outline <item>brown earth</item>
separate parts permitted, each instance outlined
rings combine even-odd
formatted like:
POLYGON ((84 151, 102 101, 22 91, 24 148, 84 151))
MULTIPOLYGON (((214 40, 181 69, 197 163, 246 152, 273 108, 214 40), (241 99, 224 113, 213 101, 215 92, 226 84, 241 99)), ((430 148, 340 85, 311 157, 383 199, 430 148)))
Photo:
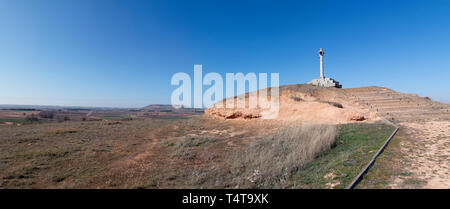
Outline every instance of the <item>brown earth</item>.
MULTIPOLYGON (((193 115, 189 117, 175 118, 176 114, 165 117, 142 117, 149 112, 131 112, 142 116, 128 120, 86 121, 70 121, 59 123, 34 123, 22 125, 0 125, 0 188, 198 188, 200 184, 208 188, 228 188, 233 185, 223 185, 212 182, 197 184, 210 176, 203 176, 201 171, 214 170, 220 175, 227 166, 226 159, 236 150, 241 149, 254 139, 274 132, 284 124, 295 123, 328 123, 369 122, 387 119, 401 127, 400 150, 394 155, 401 163, 401 168, 406 175, 392 175, 388 188, 411 188, 410 183, 412 178, 421 180, 413 188, 449 188, 449 160, 450 122, 449 105, 436 102, 411 94, 399 93, 389 89, 377 87, 369 87, 348 89, 322 88, 306 85, 281 86, 280 115, 274 120, 262 120, 261 110, 246 112, 245 108, 228 110, 217 108, 206 110, 206 116, 193 115), (188 172, 199 175, 188 176, 188 172)), ((116 112, 100 112, 95 114, 102 116, 123 115, 116 112)))
MULTIPOLYGON (((275 120, 286 121, 303 121, 311 123, 317 123, 336 124, 360 121, 374 121, 379 119, 375 114, 363 108, 359 105, 348 100, 348 95, 342 89, 330 88, 322 88, 309 85, 290 85, 280 87, 279 111, 275 120)), ((221 118, 230 119, 264 119, 266 115, 270 116, 270 114, 264 114, 267 109, 261 108, 248 108, 227 108, 223 101, 222 106, 223 108, 219 108, 217 104, 211 108, 206 110, 205 113, 211 115, 221 118)), ((246 105, 255 92, 245 95, 245 99, 246 105)), ((245 101, 235 96, 234 104, 242 103, 245 101)), ((254 97, 256 101, 259 98, 254 97)), ((270 96, 270 89, 268 93, 270 96)))
MULTIPOLYGON (((129 120, 91 121, 69 121, 58 123, 54 122, 19 125, 0 126, 0 170, 0 188, 198 188, 204 185, 195 182, 207 177, 193 177, 189 175, 194 172, 213 169, 220 173, 222 169, 226 168, 226 159, 237 150, 242 148, 256 137, 266 135, 276 130, 279 124, 257 121, 250 123, 243 121, 221 121, 205 116, 193 115, 189 117, 146 118, 129 120)), ((212 188, 224 188, 223 185, 205 184, 212 188)))
MULTIPOLYGON (((382 120, 393 123, 401 128, 401 151, 398 155, 402 164, 403 173, 409 173, 408 178, 402 176, 392 177, 390 188, 410 188, 410 184, 401 183, 411 178, 418 179, 419 183, 413 188, 450 188, 450 162, 449 158, 450 148, 450 105, 433 101, 426 97, 421 97, 415 94, 400 93, 387 88, 377 87, 350 88, 346 89, 324 88, 307 85, 289 85, 280 87, 280 107, 278 117, 274 120, 289 121, 304 121, 316 123, 330 123, 334 124, 361 121, 368 122, 382 120)), ((263 118, 263 110, 259 109, 250 110, 246 108, 218 108, 217 105, 205 111, 205 113, 216 117, 228 119, 258 119, 263 118)), ((244 101, 235 98, 235 104, 244 101)), ((250 96, 246 94, 247 103, 250 96)))
POLYGON ((387 119, 399 126, 401 131, 402 136, 400 140, 401 149, 399 154, 403 172, 409 174, 408 176, 398 176, 394 177, 390 186, 392 188, 411 188, 411 184, 408 184, 413 178, 416 183, 413 188, 450 188, 450 162, 449 158, 450 150, 450 105, 433 101, 426 97, 420 97, 415 94, 407 94, 396 92, 390 89, 375 87, 365 87, 367 88, 348 89, 344 89, 352 101, 379 116, 387 119))

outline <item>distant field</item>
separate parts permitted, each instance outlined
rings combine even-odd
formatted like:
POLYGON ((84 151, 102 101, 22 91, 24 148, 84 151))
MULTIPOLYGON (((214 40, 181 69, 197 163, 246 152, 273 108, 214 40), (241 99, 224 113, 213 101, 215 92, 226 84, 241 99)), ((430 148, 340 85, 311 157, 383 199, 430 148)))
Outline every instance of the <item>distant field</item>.
MULTIPOLYGON (((339 134, 331 149, 320 154, 293 155, 289 150, 283 154, 286 159, 294 158, 307 164, 281 163, 277 166, 288 166, 290 174, 286 174, 275 169, 267 172, 253 172, 256 168, 249 166, 263 166, 268 164, 245 160, 244 156, 256 156, 252 149, 263 149, 279 136, 295 137, 295 134, 282 135, 284 130, 268 122, 224 121, 201 116, 184 116, 182 117, 166 117, 129 120, 87 121, 69 121, 58 123, 38 123, 19 126, 5 125, 0 126, 0 188, 329 188, 332 183, 336 189, 345 186, 368 160, 390 133, 393 127, 377 124, 353 124, 338 126, 339 134), (280 182, 276 180, 263 182, 257 180, 258 175, 281 175, 287 178, 280 182), (241 166, 249 162, 248 167, 241 166), (313 157, 312 162, 308 156, 313 157)), ((277 149, 284 149, 283 140, 277 140, 277 149)), ((312 127, 306 130, 323 130, 312 127)), ((302 147, 303 142, 295 145, 302 147)))
POLYGON ((43 110, 32 108, 28 109, 20 108, 12 108, 0 109, 0 125, 22 124, 34 122, 45 122, 80 121, 118 120, 142 119, 149 118, 176 119, 180 119, 192 116, 193 115, 201 115, 203 110, 185 109, 175 109, 169 105, 160 105, 156 107, 150 106, 145 108, 131 109, 99 109, 73 108, 51 109, 41 109, 43 110))

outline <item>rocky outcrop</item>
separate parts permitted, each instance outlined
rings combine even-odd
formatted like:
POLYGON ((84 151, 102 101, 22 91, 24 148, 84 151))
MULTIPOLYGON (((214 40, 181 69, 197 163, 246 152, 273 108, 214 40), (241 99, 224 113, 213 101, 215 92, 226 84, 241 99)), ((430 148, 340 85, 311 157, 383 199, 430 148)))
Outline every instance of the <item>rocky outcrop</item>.
MULTIPOLYGON (((300 85, 281 86, 279 89, 279 107, 276 116, 273 118, 273 113, 268 113, 267 109, 259 108, 236 108, 238 107, 225 108, 225 102, 223 101, 218 103, 209 109, 205 110, 205 114, 224 119, 241 119, 246 120, 272 118, 275 120, 286 121, 300 121, 316 123, 329 123, 333 124, 360 121, 371 121, 377 119, 374 115, 367 111, 362 109, 348 101, 344 89, 334 88, 327 88, 304 84, 300 85)), ((234 97, 234 105, 240 104, 244 102, 247 103, 251 97, 250 94, 254 94, 259 95, 259 92, 253 92, 242 97, 234 97)))

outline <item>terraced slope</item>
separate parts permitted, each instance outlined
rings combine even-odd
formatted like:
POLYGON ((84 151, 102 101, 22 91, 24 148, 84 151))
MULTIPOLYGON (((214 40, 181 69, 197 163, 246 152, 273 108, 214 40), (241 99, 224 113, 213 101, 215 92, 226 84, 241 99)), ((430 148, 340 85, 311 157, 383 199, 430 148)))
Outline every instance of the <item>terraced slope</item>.
POLYGON ((400 159, 402 163, 403 175, 393 177, 392 182, 388 187, 395 188, 450 188, 450 161, 449 157, 450 151, 450 105, 432 101, 430 99, 417 96, 418 95, 400 93, 389 89, 377 87, 366 87, 364 88, 344 89, 345 94, 352 103, 360 105, 361 107, 389 120, 401 127, 401 152, 397 155, 400 159))
POLYGON ((432 101, 427 98, 417 96, 419 95, 400 93, 386 88, 376 87, 365 87, 363 88, 343 89, 347 96, 355 103, 360 105, 371 112, 375 112, 378 116, 383 117, 394 122, 420 122, 440 120, 450 120, 450 105, 432 101))

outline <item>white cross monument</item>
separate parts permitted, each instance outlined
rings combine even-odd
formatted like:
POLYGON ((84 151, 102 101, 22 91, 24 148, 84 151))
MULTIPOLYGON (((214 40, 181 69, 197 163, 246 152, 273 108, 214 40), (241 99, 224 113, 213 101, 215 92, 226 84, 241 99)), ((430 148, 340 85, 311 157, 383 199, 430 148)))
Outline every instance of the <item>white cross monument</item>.
POLYGON ((324 52, 322 48, 321 47, 319 51, 320 63, 320 77, 309 82, 308 84, 324 87, 332 87, 341 88, 342 86, 338 82, 331 78, 325 78, 324 73, 324 62, 323 57, 325 53, 324 52))

